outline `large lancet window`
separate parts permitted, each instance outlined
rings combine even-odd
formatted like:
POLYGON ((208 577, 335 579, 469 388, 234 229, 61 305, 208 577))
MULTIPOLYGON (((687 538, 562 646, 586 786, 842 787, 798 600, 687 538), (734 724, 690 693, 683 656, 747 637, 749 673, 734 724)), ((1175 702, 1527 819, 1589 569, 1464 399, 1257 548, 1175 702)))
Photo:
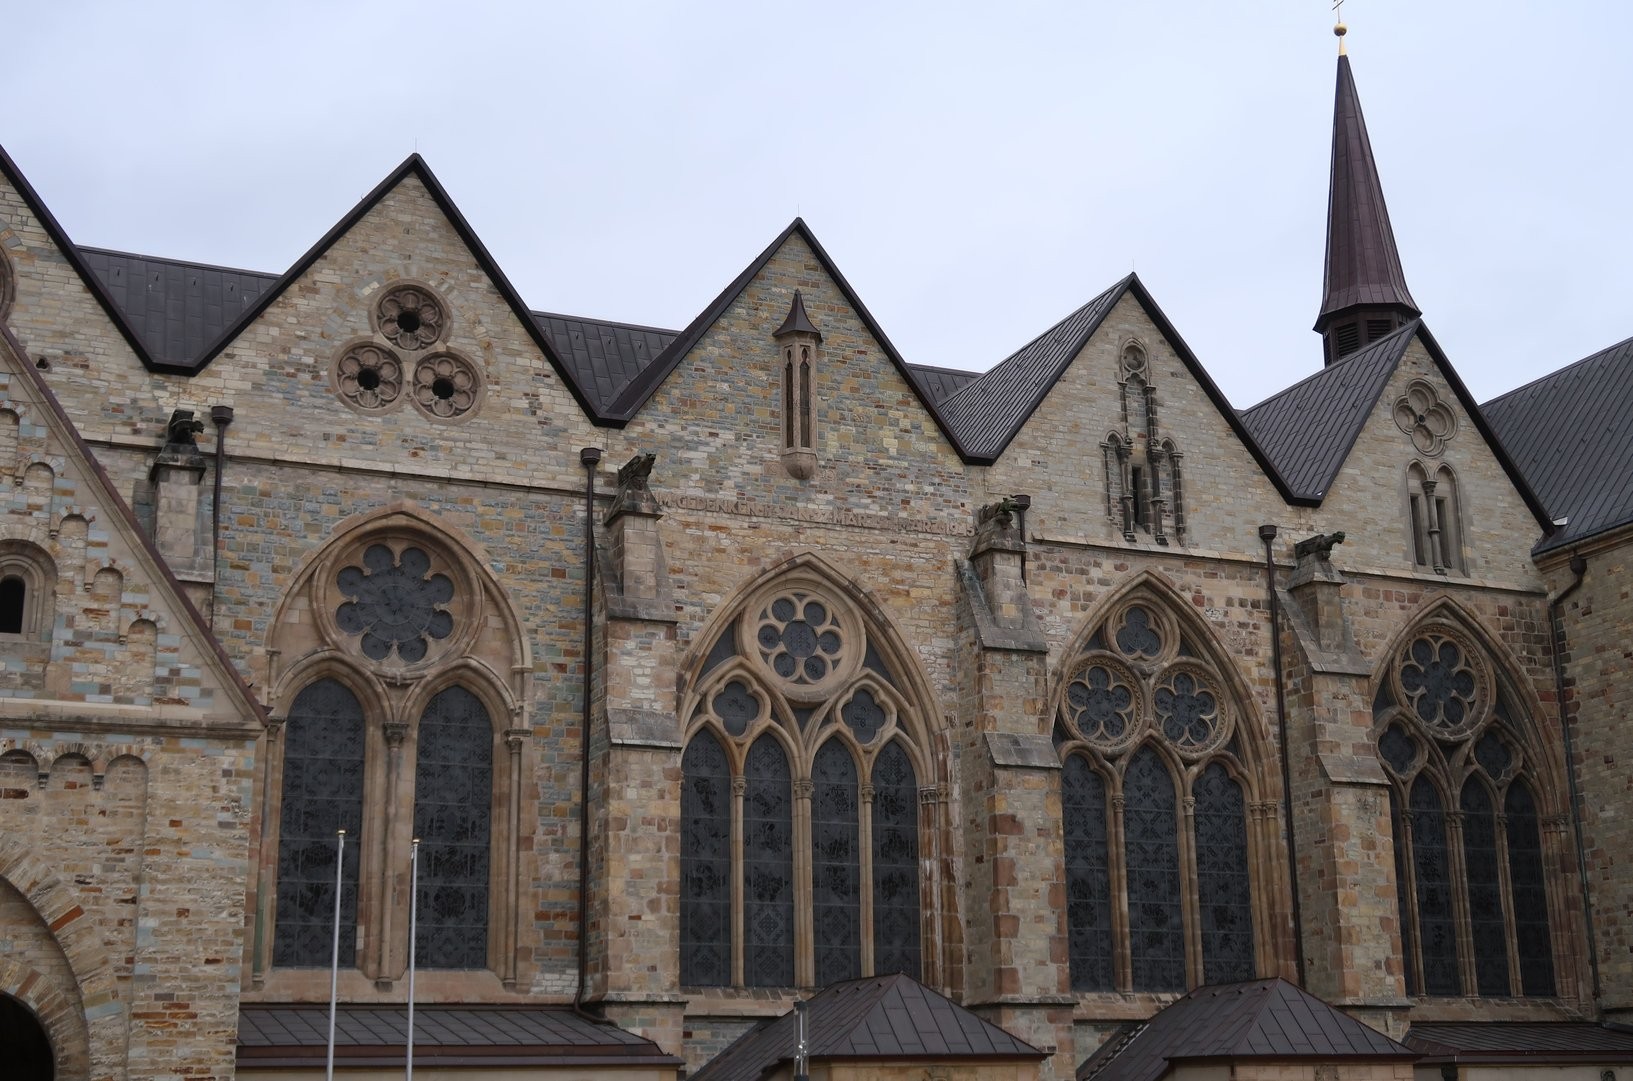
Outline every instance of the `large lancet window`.
POLYGON ((1393 655, 1373 703, 1378 750, 1390 779, 1396 874, 1408 994, 1436 996, 1550 996, 1556 993, 1542 835, 1535 798, 1538 763, 1527 747, 1517 701, 1474 640, 1451 624, 1427 623, 1393 655))
POLYGON ((1250 819, 1249 775, 1240 757, 1235 700, 1217 666, 1203 659, 1197 643, 1156 600, 1137 599, 1119 604, 1067 665, 1057 696, 1054 742, 1065 759, 1061 784, 1071 984, 1075 991, 1181 991, 1200 984, 1250 979, 1256 974, 1253 855, 1259 819, 1250 819))
POLYGON ((685 986, 781 987, 825 984, 865 975, 899 972, 922 977, 921 775, 918 709, 854 606, 816 583, 793 582, 758 592, 715 640, 696 680, 682 762, 681 980, 685 986))
POLYGON ((487 672, 517 660, 496 628, 512 626, 507 613, 488 607, 492 593, 448 546, 417 532, 379 528, 335 543, 291 594, 302 615, 277 624, 274 655, 293 655, 296 665, 284 679, 288 703, 275 751, 280 772, 274 841, 278 854, 270 952, 256 955, 257 970, 329 966, 338 829, 347 830, 341 921, 341 964, 379 982, 400 979, 408 966, 410 904, 418 911, 414 956, 420 971, 493 969, 503 979, 514 979, 514 915, 495 908, 496 885, 515 873, 510 823, 515 816, 523 731, 502 731, 495 719, 510 716, 510 696, 487 672), (413 898, 407 889, 411 871, 418 876, 413 898))

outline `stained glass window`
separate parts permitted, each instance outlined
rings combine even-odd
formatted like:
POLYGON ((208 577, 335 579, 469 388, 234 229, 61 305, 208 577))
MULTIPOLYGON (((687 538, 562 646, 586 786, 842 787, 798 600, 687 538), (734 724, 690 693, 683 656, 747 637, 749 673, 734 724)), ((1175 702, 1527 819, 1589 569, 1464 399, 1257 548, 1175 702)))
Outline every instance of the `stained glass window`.
POLYGON ((688 744, 682 760, 681 824, 682 832, 680 923, 681 951, 681 983, 687 986, 723 986, 731 983, 731 778, 724 750, 711 732, 699 731, 688 744))
POLYGON ((860 976, 860 869, 858 845, 859 822, 856 766, 849 751, 839 740, 830 740, 818 751, 813 765, 812 842, 813 920, 816 980, 818 987, 860 976))
POLYGON ((793 984, 794 913, 792 803, 790 773, 786 754, 773 736, 766 734, 756 739, 746 758, 743 821, 744 879, 744 976, 747 986, 787 986, 793 984))
POLYGON ((1515 781, 1509 788, 1504 802, 1508 857, 1522 994, 1529 996, 1550 996, 1556 993, 1552 962, 1551 939, 1537 808, 1529 790, 1522 781, 1515 781))
POLYGON ((1440 794, 1427 778, 1419 777, 1410 791, 1410 806, 1414 872, 1418 913, 1418 932, 1422 950, 1423 990, 1430 995, 1460 995, 1462 989, 1452 897, 1445 816, 1440 794))
POLYGON ((1074 754, 1064 765, 1062 783, 1070 974, 1073 991, 1113 990, 1110 890, 1107 855, 1105 783, 1084 758, 1074 754))
POLYGON ((901 972, 917 979, 921 976, 918 853, 918 792, 914 768, 901 744, 892 742, 881 750, 873 765, 872 842, 874 975, 901 972))
POLYGON ((335 610, 336 623, 345 634, 361 635, 360 650, 373 661, 384 661, 394 648, 401 662, 414 663, 424 659, 428 650, 428 639, 441 640, 453 633, 453 617, 443 607, 454 595, 453 581, 445 574, 431 574, 431 559, 422 548, 406 547, 398 558, 386 545, 373 544, 363 553, 362 566, 347 566, 338 573, 336 581, 340 592, 349 599, 335 610))
POLYGON ((1389 796, 1393 838, 1395 873, 1397 885, 1397 906, 1403 953, 1406 994, 1415 995, 1420 993, 1414 942, 1414 925, 1410 915, 1407 863, 1407 839, 1405 831, 1405 819, 1396 789, 1391 785, 1389 796))
POLYGON ((487 966, 487 943, 493 731, 487 710, 473 693, 457 685, 441 692, 432 699, 418 723, 415 789, 414 830, 421 843, 419 850, 416 961, 421 968, 479 969, 487 966))
POLYGON ((1253 920, 1243 790, 1219 762, 1213 762, 1202 773, 1194 785, 1198 896, 1205 984, 1250 980, 1254 975, 1253 920))
POLYGON ((303 689, 292 703, 285 728, 279 846, 276 921, 273 964, 292 967, 329 967, 331 962, 338 830, 348 831, 341 895, 340 960, 344 968, 353 965, 356 952, 357 894, 361 831, 364 746, 363 712, 357 698, 339 682, 326 678, 303 689))
POLYGON ((1135 753, 1125 773, 1125 844, 1133 989, 1157 991, 1185 990, 1185 938, 1183 929, 1176 794, 1172 775, 1158 754, 1148 746, 1135 753))
POLYGON ((1478 779, 1470 778, 1464 785, 1460 799, 1463 816, 1463 849, 1472 947, 1475 961, 1477 993, 1489 996, 1507 996, 1510 992, 1507 950, 1507 933, 1502 901, 1502 890, 1496 831, 1496 818, 1490 793, 1478 779))

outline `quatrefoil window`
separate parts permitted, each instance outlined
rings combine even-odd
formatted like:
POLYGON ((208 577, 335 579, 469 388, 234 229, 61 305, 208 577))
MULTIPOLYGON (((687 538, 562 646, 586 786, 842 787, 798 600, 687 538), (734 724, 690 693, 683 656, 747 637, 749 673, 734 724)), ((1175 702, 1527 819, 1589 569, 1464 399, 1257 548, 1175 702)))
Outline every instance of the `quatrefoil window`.
POLYGON ((840 660, 843 648, 843 633, 837 618, 821 600, 803 593, 792 593, 777 597, 760 614, 755 634, 762 660, 781 678, 797 685, 816 685, 828 680, 840 660))
POLYGON ((1401 431, 1409 436, 1420 453, 1437 457, 1456 432, 1456 417, 1454 412, 1440 400, 1434 387, 1422 380, 1414 380, 1395 404, 1393 411, 1394 420, 1401 431))
POLYGON ((374 544, 364 551, 361 566, 345 566, 335 578, 340 593, 349 599, 335 610, 336 625, 346 634, 361 636, 360 649, 369 660, 385 661, 394 649, 401 662, 413 664, 425 658, 431 640, 445 640, 454 628, 453 616, 443 608, 454 596, 453 581, 445 574, 431 573, 431 559, 422 548, 406 547, 398 557, 386 545, 374 544))
POLYGON ((1432 634, 1416 638, 1408 648, 1399 669, 1399 682, 1412 710, 1419 720, 1432 728, 1449 731, 1460 731, 1470 723, 1475 713, 1479 680, 1464 651, 1457 642, 1445 636, 1432 634))
POLYGON ((1067 685, 1062 712, 1067 720, 1085 740, 1104 749, 1114 749, 1126 744, 1134 733, 1137 717, 1134 684, 1126 672, 1107 663, 1095 663, 1081 672, 1067 685))
POLYGON ((1190 672, 1181 671, 1174 674, 1164 685, 1157 688, 1153 697, 1157 720, 1164 734, 1183 752, 1209 746, 1221 731, 1218 699, 1205 682, 1190 672))

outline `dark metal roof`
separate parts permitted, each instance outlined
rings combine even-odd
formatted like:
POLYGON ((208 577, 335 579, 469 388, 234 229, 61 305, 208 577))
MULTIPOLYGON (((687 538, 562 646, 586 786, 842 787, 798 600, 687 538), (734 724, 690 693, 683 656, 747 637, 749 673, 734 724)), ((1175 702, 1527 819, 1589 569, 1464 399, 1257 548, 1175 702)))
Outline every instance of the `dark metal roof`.
POLYGON ((1538 545, 1540 552, 1633 522, 1633 427, 1627 420, 1633 413, 1633 339, 1629 339, 1486 403, 1482 409, 1492 429, 1554 518, 1568 517, 1568 524, 1538 545))
POLYGON ((1370 142, 1347 55, 1339 56, 1334 118, 1327 243, 1323 297, 1315 329, 1321 331, 1342 310, 1364 305, 1387 306, 1414 316, 1421 314, 1407 288, 1370 142))
POLYGON ((1319 501, 1336 478, 1373 409, 1420 324, 1415 321, 1241 413, 1240 418, 1297 495, 1319 501))
POLYGON ((605 410, 623 389, 674 341, 680 332, 651 327, 548 313, 534 312, 534 321, 550 339, 585 396, 593 403, 598 413, 605 410))
POLYGON ((926 394, 939 406, 948 398, 979 377, 982 373, 978 372, 944 368, 932 366, 909 364, 909 370, 926 394))
POLYGON ((132 330, 142 340, 150 356, 158 363, 191 369, 201 352, 235 321, 277 280, 278 275, 184 262, 80 246, 78 250, 132 330))
POLYGON ((1131 279, 1125 278, 1082 306, 942 403, 943 413, 971 453, 984 458, 996 458, 1010 442, 1126 290, 1131 279))
POLYGON ((1404 1038, 1405 1045, 1428 1057, 1462 1062, 1475 1061, 1490 1063, 1508 1061, 1539 1065, 1539 1060, 1554 1061, 1588 1060, 1621 1063, 1633 1062, 1633 1028, 1610 1023, 1588 1022, 1536 1022, 1502 1021, 1494 1022, 1422 1022, 1412 1024, 1404 1038))
MULTIPOLYGON (((654 1042, 608 1024, 596 1024, 568 1008, 523 1005, 461 1006, 415 1004, 414 1058, 446 1066, 462 1064, 506 1065, 593 1064, 604 1066, 681 1065, 681 1060, 662 1051, 654 1042)), ((236 1057, 240 1068, 304 1065, 326 1058, 328 1005, 245 1004, 240 1007, 236 1057)), ((401 1064, 406 1055, 407 1015, 406 1006, 349 1004, 338 1007, 335 1024, 336 1059, 350 1066, 401 1064)))
MULTIPOLYGON (((815 995, 807 1005, 807 1051, 813 1060, 861 1059, 1010 1060, 1042 1060, 1047 1055, 905 975, 898 974, 836 983, 815 995)), ((793 1060, 797 1043, 795 1014, 792 1010, 747 1032, 692 1076, 695 1081, 756 1081, 770 1069, 793 1060)))
POLYGON ((1413 1051, 1285 981, 1277 978, 1199 988, 1165 1008, 1136 1031, 1119 1033, 1078 1068, 1077 1081, 1158 1081, 1176 1060, 1195 1059, 1413 1060, 1419 1057, 1413 1051))

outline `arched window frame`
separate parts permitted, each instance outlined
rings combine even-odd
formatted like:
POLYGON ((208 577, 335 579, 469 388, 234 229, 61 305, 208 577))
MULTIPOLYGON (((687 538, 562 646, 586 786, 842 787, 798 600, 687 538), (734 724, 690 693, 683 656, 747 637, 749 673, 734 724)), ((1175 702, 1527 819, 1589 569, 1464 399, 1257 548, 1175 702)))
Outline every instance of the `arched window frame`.
MULTIPOLYGON (((302 987, 299 974, 287 974, 273 964, 279 847, 278 819, 283 783, 282 721, 302 689, 324 678, 336 678, 352 692, 363 708, 365 731, 364 819, 360 838, 349 838, 347 860, 359 867, 359 939, 354 956, 341 959, 369 979, 389 982, 404 976, 408 951, 409 898, 406 884, 414 819, 419 725, 436 697, 456 686, 476 696, 491 729, 486 941, 483 965, 509 988, 517 987, 520 865, 516 824, 524 823, 530 733, 521 722, 523 677, 531 668, 518 621, 480 553, 454 528, 401 505, 344 523, 330 543, 306 557, 274 618, 270 649, 273 706, 266 783, 273 799, 263 824, 262 857, 256 890, 266 900, 267 932, 253 956, 252 982, 273 989, 302 987), (405 660, 395 650, 379 661, 367 655, 337 617, 337 609, 352 597, 336 587, 337 576, 378 544, 388 547, 399 565, 407 547, 421 548, 432 558, 429 574, 447 574, 455 592, 446 606, 456 616, 452 633, 430 642, 423 658, 405 660)), ((469 979, 450 969, 447 977, 421 963, 421 985, 436 988, 440 979, 469 979)))
POLYGON ((1409 557, 1418 568, 1440 574, 1466 574, 1467 566, 1463 542, 1463 514, 1456 475, 1448 464, 1425 463, 1415 460, 1408 465, 1406 473, 1406 516, 1409 557))
MULTIPOLYGON (((874 873, 874 858, 886 828, 900 829, 875 822, 875 770, 888 748, 899 748, 912 771, 912 861, 917 869, 917 978, 933 982, 940 967, 932 921, 934 884, 925 872, 924 854, 933 850, 938 789, 924 726, 928 705, 918 705, 917 680, 887 631, 851 597, 821 577, 795 573, 752 591, 741 603, 729 606, 730 618, 715 625, 682 713, 688 718, 683 762, 701 733, 725 747, 733 794, 729 980, 696 986, 767 986, 746 965, 746 851, 744 798, 749 784, 744 772, 748 756, 761 739, 774 739, 787 755, 793 804, 794 957, 786 986, 811 986, 822 980, 880 972, 878 894, 884 880, 874 873), (820 862, 814 849, 824 795, 818 764, 824 756, 842 753, 854 769, 855 805, 856 942, 826 940, 819 951, 820 884, 814 880, 820 862), (792 683, 775 670, 776 653, 766 657, 756 644, 765 623, 758 618, 777 598, 794 595, 818 600, 842 630, 843 646, 827 676, 813 684, 792 683), (855 966, 842 973, 823 959, 836 947, 854 950, 855 966), (856 727, 845 716, 854 703, 861 712, 856 727)), ((688 942, 687 898, 682 888, 682 939, 688 942)), ((683 839, 692 823, 682 820, 683 839)), ((692 968, 683 954, 682 973, 692 968)))
POLYGON ((0 541, 0 584, 10 579, 20 583, 22 592, 16 617, 16 630, 0 632, 0 637, 15 640, 46 640, 50 637, 55 617, 56 564, 47 552, 32 543, 18 540, 0 541))
POLYGON ((1276 844, 1275 804, 1261 797, 1253 726, 1245 697, 1228 666, 1204 635, 1160 590, 1134 586, 1092 620, 1060 672, 1054 696, 1054 741, 1069 774, 1086 766, 1104 792, 1104 853, 1095 847, 1098 825, 1085 828, 1070 792, 1063 789, 1062 807, 1068 878, 1068 936, 1075 992, 1184 991, 1216 978, 1246 979, 1273 969, 1276 947, 1266 906, 1271 884, 1259 880, 1265 854, 1276 844), (1126 777, 1129 766, 1147 752, 1163 765, 1175 791, 1174 839, 1177 846, 1183 977, 1156 987, 1137 967, 1130 855, 1143 841, 1131 837, 1126 777), (1197 820, 1197 783, 1217 766, 1240 795, 1241 863, 1247 870, 1245 926, 1250 955, 1233 961, 1217 951, 1230 932, 1215 927, 1214 951, 1204 950, 1210 918, 1202 892, 1223 882, 1199 850, 1206 824, 1197 820), (1215 697, 1212 727, 1206 738, 1192 739, 1190 725, 1174 733, 1172 699, 1166 714, 1157 706, 1159 692, 1173 690, 1181 674, 1215 697), (1083 872, 1098 878, 1097 910, 1109 916, 1110 960, 1094 957, 1096 935, 1073 934, 1073 889, 1094 891, 1096 881, 1074 879, 1083 872))
POLYGON ((1375 681, 1373 737, 1388 780, 1406 991, 1411 996, 1557 997, 1568 976, 1553 941, 1566 922, 1557 888, 1540 870, 1546 860, 1557 860, 1562 815, 1543 805, 1551 770, 1525 719, 1528 713, 1518 684, 1485 648, 1479 636, 1449 618, 1429 618, 1400 637, 1375 681), (1441 702, 1460 702, 1457 711, 1418 704, 1427 693, 1410 673, 1418 643, 1430 643, 1433 658, 1450 670, 1434 687, 1448 687, 1441 702), (1488 851, 1481 853, 1464 802, 1472 784, 1487 798, 1493 832, 1488 851), (1438 798, 1444 837, 1430 837, 1427 851, 1413 800, 1421 785, 1438 798), (1502 955, 1493 955, 1491 917, 1477 895, 1494 890, 1499 912, 1502 955), (1443 883, 1449 894, 1449 915, 1430 917, 1422 910, 1427 901, 1443 883), (1530 829, 1508 812, 1515 794, 1522 793, 1532 809, 1530 829), (1425 920, 1445 924, 1450 942, 1425 942, 1425 920), (1443 852, 1444 865, 1425 883, 1425 867, 1443 852), (1534 859, 1538 869, 1531 875, 1516 866, 1517 858, 1534 859), (1457 651, 1455 665, 1442 650, 1448 644, 1457 651), (1541 925, 1541 944, 1533 930, 1541 925))

